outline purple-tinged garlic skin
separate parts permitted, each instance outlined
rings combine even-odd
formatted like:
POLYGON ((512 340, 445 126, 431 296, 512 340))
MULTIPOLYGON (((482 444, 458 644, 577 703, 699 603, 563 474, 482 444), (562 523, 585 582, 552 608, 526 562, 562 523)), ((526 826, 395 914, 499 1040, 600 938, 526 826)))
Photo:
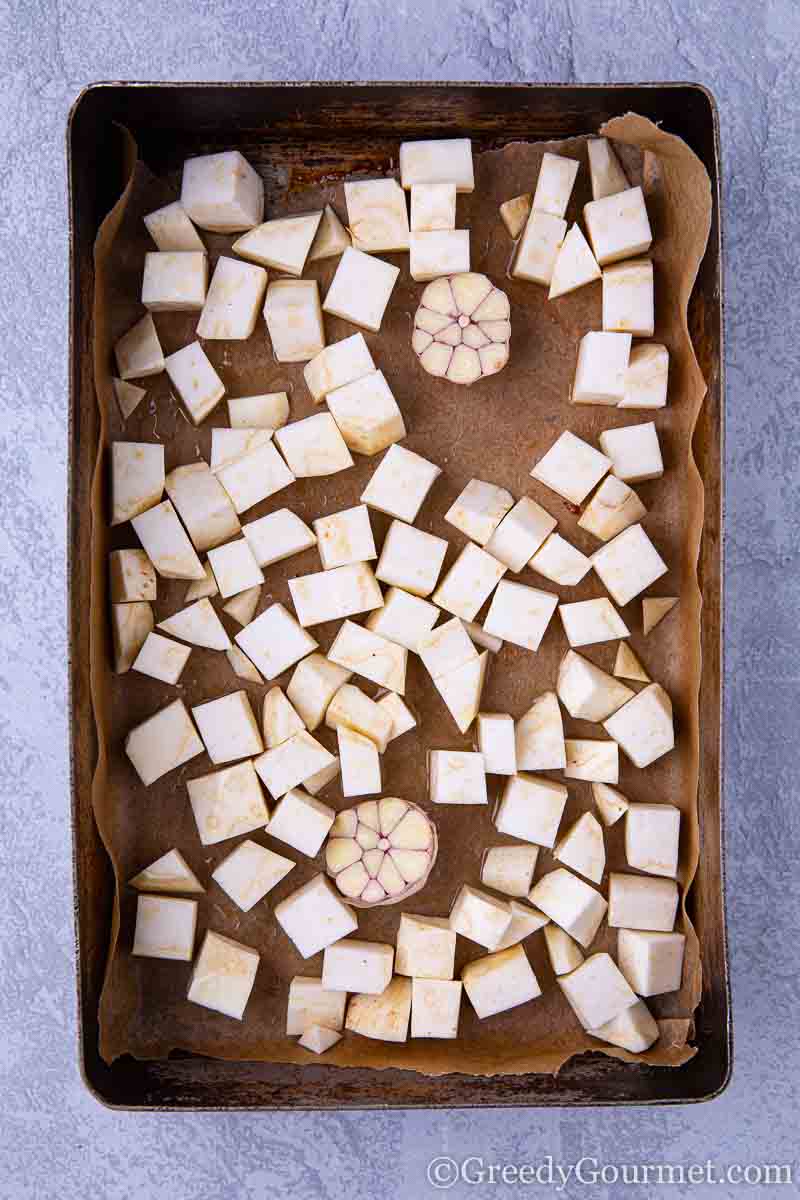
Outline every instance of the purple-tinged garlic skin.
POLYGON ((493 284, 487 276, 472 271, 433 280, 424 290, 420 305, 415 316, 412 346, 425 372, 457 384, 468 385, 501 370, 508 362, 510 350, 510 305, 507 295, 493 284))
POLYGON ((394 797, 387 797, 380 800, 368 800, 339 813, 331 829, 326 847, 326 868, 340 892, 353 907, 362 908, 393 904, 412 896, 424 886, 437 857, 438 845, 436 826, 423 810, 413 803, 394 797))

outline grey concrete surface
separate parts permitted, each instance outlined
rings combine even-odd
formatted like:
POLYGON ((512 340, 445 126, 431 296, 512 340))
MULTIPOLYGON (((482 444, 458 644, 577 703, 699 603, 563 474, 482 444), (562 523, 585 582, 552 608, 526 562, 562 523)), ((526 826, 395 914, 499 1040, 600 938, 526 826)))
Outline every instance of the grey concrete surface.
MULTIPOLYGON (((381 1200, 427 1195, 426 1164, 437 1155, 478 1156, 490 1162, 574 1162, 586 1154, 605 1162, 794 1163, 797 1137, 798 816, 800 527, 800 354, 794 315, 800 266, 796 228, 800 166, 798 123, 800 7, 794 0, 572 0, 395 0, 303 0, 255 5, 229 0, 171 3, 3 0, 0 6, 0 181, 0 331, 0 597, 0 870, 0 1196, 168 1200, 296 1196, 381 1200), (716 93, 722 117, 728 266, 727 852, 736 1035, 735 1079, 726 1093, 708 1107, 668 1110, 161 1117, 120 1115, 104 1110, 83 1089, 76 1066, 66 737, 65 536, 67 235, 63 145, 66 114, 81 86, 94 79, 452 78, 468 80, 701 80, 716 93)), ((562 1192, 569 1196, 797 1194, 798 1187, 581 1185, 573 1180, 562 1192)), ((461 1181, 449 1192, 454 1197, 546 1189, 461 1181)))

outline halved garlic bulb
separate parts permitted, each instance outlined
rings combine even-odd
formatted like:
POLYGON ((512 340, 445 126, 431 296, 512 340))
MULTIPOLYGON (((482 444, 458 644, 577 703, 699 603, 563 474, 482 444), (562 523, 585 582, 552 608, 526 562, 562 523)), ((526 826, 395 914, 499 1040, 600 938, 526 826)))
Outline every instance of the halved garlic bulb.
POLYGON ((422 366, 429 374, 460 384, 469 384, 501 370, 508 361, 511 330, 509 301, 506 293, 494 286, 487 276, 472 271, 433 280, 425 289, 415 317, 412 344, 422 366))
POLYGON ((437 856, 438 842, 435 825, 416 804, 398 798, 390 797, 379 800, 365 801, 338 814, 331 829, 326 848, 326 867, 339 890, 353 906, 363 908, 399 902, 420 890, 426 882, 437 856))

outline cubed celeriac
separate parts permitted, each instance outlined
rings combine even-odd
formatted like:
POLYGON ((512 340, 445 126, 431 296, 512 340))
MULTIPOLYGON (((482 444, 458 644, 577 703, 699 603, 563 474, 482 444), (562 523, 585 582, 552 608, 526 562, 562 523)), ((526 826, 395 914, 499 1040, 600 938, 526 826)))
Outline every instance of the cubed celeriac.
POLYGON ((418 529, 399 520, 394 520, 388 530, 376 570, 377 579, 420 597, 428 596, 435 588, 448 547, 447 541, 418 529))
POLYGON ((388 944, 352 938, 344 938, 326 947, 323 956, 322 985, 326 990, 378 995, 383 992, 391 981, 394 958, 394 947, 388 944))
POLYGON ((340 765, 338 756, 333 756, 331 762, 327 766, 322 768, 306 779, 303 783, 304 790, 315 797, 324 789, 340 774, 340 765))
POLYGON ((124 421, 128 419, 138 406, 146 394, 146 390, 131 383, 112 376, 111 382, 117 403, 124 421))
POLYGON ((604 952, 592 955, 573 971, 558 978, 558 982, 576 1016, 585 1029, 597 1028, 619 1016, 624 1009, 636 1003, 637 997, 609 954, 604 952))
POLYGON ((308 549, 316 544, 316 536, 308 526, 289 509, 282 509, 244 525, 242 530, 260 567, 269 566, 308 549))
MULTIPOLYGON (((351 729, 368 738, 374 743, 379 753, 383 754, 392 734, 393 720, 389 713, 356 686, 346 683, 339 688, 328 707, 325 718, 326 725, 333 730, 342 727, 351 729)), ((395 696, 394 692, 387 695, 395 696)))
POLYGON ((479 624, 471 621, 463 621, 462 623, 468 635, 475 645, 480 648, 489 650, 493 654, 499 654, 503 647, 503 643, 502 639, 486 632, 479 624))
POLYGON ((651 682, 640 661, 626 642, 619 642, 613 672, 615 676, 646 683, 651 682))
POLYGON ((483 626, 486 631, 514 644, 532 651, 537 651, 558 602, 558 596, 535 588, 501 579, 494 594, 483 626))
POLYGON ((264 575, 257 563, 248 542, 244 537, 226 544, 209 549, 208 556, 221 596, 227 598, 263 583, 264 575))
POLYGON ((592 331, 586 333, 580 341, 575 376, 571 398, 573 403, 578 404, 615 406, 623 399, 631 345, 631 334, 622 332, 602 332, 592 331))
POLYGON ((337 736, 343 796, 350 797, 380 793, 382 784, 380 758, 375 742, 352 729, 340 726, 337 730, 337 736))
POLYGON ((212 365, 199 342, 195 341, 165 358, 165 369, 189 416, 195 425, 199 425, 213 411, 225 394, 225 389, 221 379, 212 365))
POLYGON ((485 770, 482 755, 476 752, 439 750, 430 750, 428 758, 429 796, 433 804, 450 804, 487 805, 488 801, 485 770))
POLYGON ((153 630, 154 620, 151 605, 147 600, 122 604, 111 604, 111 624, 114 655, 114 669, 116 674, 126 673, 132 666, 147 638, 153 630))
POLYGON ((599 722, 604 720, 633 697, 632 690, 574 651, 569 650, 561 661, 557 681, 557 694, 572 718, 599 722))
POLYGON ((554 532, 547 537, 542 545, 533 556, 528 564, 531 569, 552 582, 566 586, 576 586, 591 569, 591 559, 580 551, 559 534, 554 532))
POLYGON ((485 650, 482 654, 452 671, 433 680, 437 689, 448 708, 460 732, 465 734, 478 714, 489 661, 489 652, 485 650))
POLYGON ((487 887, 513 897, 525 898, 530 891, 539 850, 535 845, 512 846, 494 846, 486 850, 481 869, 481 882, 487 887))
POLYGON ((413 978, 412 987, 411 1037, 452 1039, 457 1037, 460 1011, 462 986, 461 981, 450 981, 413 978))
POLYGON ((267 284, 267 272, 260 267, 247 264, 225 256, 220 256, 217 261, 196 331, 198 337, 208 340, 244 340, 250 337, 254 330, 267 284))
POLYGON ((674 748, 675 741, 672 706, 669 696, 659 684, 654 683, 647 686, 604 722, 604 729, 620 746, 630 760, 639 768, 644 768, 674 748))
POLYGON ((474 188, 474 177, 471 142, 468 138, 404 142, 400 144, 399 160, 402 188, 409 189, 416 184, 454 183, 458 192, 472 192, 474 188))
POLYGON ((263 268, 270 267, 297 278, 302 275, 306 260, 321 220, 322 211, 317 212, 268 220, 243 234, 233 245, 233 252, 263 268))
POLYGON ((599 440, 604 453, 612 460, 612 474, 625 482, 632 483, 658 478, 663 475, 664 469, 657 431, 654 422, 646 422, 638 425, 608 430, 600 433, 599 440))
POLYGON ((137 912, 133 946, 132 951, 133 955, 180 961, 192 961, 198 904, 196 900, 150 895, 140 895, 137 900, 137 912))
POLYGON ((355 249, 370 253, 401 251, 409 249, 409 222, 405 196, 402 188, 394 178, 367 180, 345 181, 344 190, 347 209, 347 224, 355 249))
POLYGON ((205 246, 180 201, 175 201, 143 216, 144 223, 159 251, 176 251, 183 252, 192 251, 205 252, 205 246))
MULTIPOLYGON (((308 778, 332 764, 333 756, 308 731, 300 731, 275 748, 266 751, 255 760, 254 765, 259 776, 273 798, 277 799, 298 788, 308 778)), ((292 802, 286 807, 291 814, 303 798, 302 794, 294 796, 292 802)), ((278 823, 283 828, 286 818, 285 813, 278 823)))
POLYGON ((478 658, 478 653, 461 620, 456 616, 420 638, 417 644, 417 651, 430 675, 435 680, 456 670, 465 664, 478 658))
POLYGON ((608 923, 609 927, 664 932, 672 932, 677 912, 679 896, 677 883, 671 879, 634 875, 613 871, 609 878, 608 905, 608 923))
POLYGON ((381 607, 383 603, 382 593, 370 566, 362 561, 291 579, 287 583, 301 626, 306 627, 329 621, 342 619, 381 607))
POLYGON ((477 888, 463 884, 454 902, 449 917, 451 927, 456 933, 492 950, 504 935, 511 921, 511 911, 509 903, 477 888))
POLYGON ((591 944, 609 906, 601 893, 563 867, 546 873, 534 886, 529 895, 529 900, 585 949, 591 944))
POLYGON ((583 215, 589 239, 597 261, 601 266, 645 253, 653 240, 642 188, 638 186, 589 202, 584 206, 583 215))
POLYGON ((473 620, 506 571, 506 565, 486 551, 471 543, 467 543, 445 576, 433 596, 434 603, 464 620, 473 620))
POLYGON ((598 200, 629 189, 629 183, 624 171, 610 142, 604 138, 593 138, 588 140, 587 145, 593 200, 598 200))
POLYGON ((579 226, 574 223, 567 233, 558 251, 552 271, 548 299, 552 300, 560 296, 567 294, 601 278, 602 272, 579 226))
POLYGON ((125 740, 125 751, 143 784, 149 786, 168 772, 182 765, 203 752, 204 747, 183 701, 178 699, 157 712, 130 731, 125 740))
POLYGON ((297 786, 285 793, 279 801, 266 828, 267 835, 287 844, 299 852, 313 858, 319 851, 332 826, 335 816, 335 811, 297 786))
POLYGON ((470 253, 469 230, 449 229, 410 233, 410 274, 415 281, 429 281, 443 276, 469 272, 470 268, 470 253))
POLYGON ((132 665, 132 669, 165 683, 177 684, 191 652, 191 648, 175 642, 151 631, 148 635, 132 665))
POLYGON ((378 702, 378 707, 382 708, 390 718, 392 723, 388 741, 392 741, 415 728, 417 724, 416 717, 404 700, 393 692, 388 692, 378 702))
POLYGON ((401 695, 405 693, 406 668, 408 650, 346 619, 342 625, 329 651, 328 657, 333 662, 401 695))
MULTIPOLYGON (((218 595, 218 587, 209 563, 205 561, 202 565, 204 573, 204 578, 194 580, 190 583, 184 594, 184 605, 189 606, 202 599, 206 599, 218 595)), ((213 608, 209 607, 210 613, 214 612, 213 608)), ((224 645, 216 648, 229 648, 224 645)), ((193 641, 192 637, 183 639, 193 641)), ((162 621, 161 626, 165 626, 162 621)))
POLYGON ((201 552, 234 538, 240 532, 240 524, 231 500, 224 488, 203 460, 174 469, 165 479, 165 489, 179 515, 196 549, 201 552))
POLYGON ((524 193, 500 204, 499 213, 502 221, 510 237, 515 241, 522 232, 528 219, 532 206, 532 193, 524 193))
POLYGON ((283 605, 275 603, 269 607, 247 626, 236 634, 236 642, 267 679, 274 679, 295 663, 317 648, 317 643, 299 624, 283 605))
POLYGON ((285 391, 238 397, 227 397, 227 404, 231 428, 262 429, 274 430, 287 422, 289 414, 289 405, 288 394, 285 391))
POLYGON ((636 1003, 626 1008, 616 1017, 597 1028, 588 1030, 589 1035, 633 1053, 642 1053, 655 1043, 660 1035, 659 1026, 641 999, 636 1003))
POLYGON ((463 968, 461 976, 464 989, 477 1016, 482 1020, 541 996, 541 989, 522 946, 518 944, 507 949, 484 956, 469 963, 463 968))
POLYGON ((535 282, 550 287, 556 261, 567 232, 567 223, 561 218, 540 210, 533 208, 528 218, 518 245, 511 272, 515 278, 535 282))
POLYGON ((653 343, 635 346, 631 351, 626 376, 624 395, 619 404, 620 409, 655 409, 665 407, 667 402, 669 363, 669 352, 664 345, 653 343))
POLYGON ((142 303, 149 311, 198 311, 202 309, 206 298, 208 262, 205 252, 147 252, 145 257, 141 297, 142 303))
POLYGON ((496 950, 503 950, 518 944, 535 932, 547 926, 549 919, 545 914, 527 904, 523 904, 512 899, 509 903, 512 914, 512 918, 501 940, 497 943, 496 950))
POLYGON ((619 755, 617 743, 612 741, 589 739, 566 739, 566 759, 565 774, 567 778, 616 784, 619 778, 619 755))
POLYGON ((205 889, 189 866, 182 854, 176 849, 172 849, 150 864, 128 881, 129 885, 138 891, 159 893, 196 894, 204 893, 205 889))
POLYGON ((127 603, 139 601, 155 601, 157 596, 156 574, 152 564, 143 550, 130 549, 112 551, 109 557, 109 576, 111 599, 112 603, 127 603))
POLYGON ((375 332, 379 331, 385 310, 399 274, 399 268, 351 246, 345 249, 325 298, 323 311, 375 332))
POLYGON ((122 381, 153 376, 165 370, 165 359, 152 316, 149 312, 137 322, 115 343, 114 352, 119 374, 122 381))
POLYGON ((519 572, 539 548, 558 522, 535 501, 528 497, 522 497, 503 518, 486 544, 486 552, 515 572, 519 572))
POLYGON ((201 228, 220 233, 230 233, 252 228, 262 220, 264 203, 263 182, 254 169, 237 150, 189 158, 184 164, 180 199, 183 207, 193 222, 201 228))
POLYGON ((534 210, 545 212, 557 217, 564 217, 580 164, 575 160, 551 153, 546 151, 543 155, 532 204, 534 210))
POLYGON ((596 883, 600 884, 605 869, 606 857, 603 830, 596 818, 590 813, 584 813, 559 840, 553 850, 554 859, 596 883))
MULTIPOLYGON (((559 783, 522 774, 517 774, 506 781, 494 818, 495 826, 499 832, 551 849, 555 844, 558 829, 568 797, 567 787, 559 783)), ((534 903, 539 903, 532 897, 534 903)))
POLYGON ((674 607, 678 602, 678 597, 647 597, 642 600, 643 633, 646 637, 674 607))
POLYGON ((353 460, 332 415, 328 413, 318 413, 301 420, 288 424, 275 432, 274 438, 290 469, 296 478, 316 477, 335 473, 353 467, 353 460))
POLYGON ((305 727, 303 721, 281 688, 276 686, 270 689, 264 697, 262 715, 263 738, 266 749, 272 749, 286 741, 297 733, 302 732, 305 727))
POLYGON ((210 845, 245 834, 264 826, 269 819, 269 813, 258 778, 251 761, 247 760, 187 782, 187 789, 200 840, 203 845, 210 845))
POLYGON ((626 332, 637 337, 652 337, 654 330, 654 280, 652 259, 636 259, 606 267, 603 272, 602 297, 602 322, 604 330, 626 332))
POLYGON ((573 504, 581 504, 592 490, 611 468, 611 460, 568 430, 563 433, 530 472, 531 476, 573 504))
POLYGON ((453 980, 454 962, 456 942, 456 932, 451 928, 448 918, 430 917, 401 913, 396 945, 395 969, 398 974, 423 979, 453 980))
POLYGON ((603 598, 560 605, 558 611, 570 646, 577 647, 628 637, 630 632, 624 622, 608 599, 603 598))
POLYGON ((395 444, 391 446, 382 460, 360 498, 363 503, 409 524, 413 524, 430 489, 442 471, 439 467, 417 454, 395 444))
POLYGON ((513 718, 509 714, 489 713, 479 713, 477 720, 477 730, 478 748, 483 757, 486 772, 490 774, 514 775, 516 771, 515 727, 513 718))
POLYGON ((264 679, 251 661, 241 650, 238 646, 233 645, 225 651, 225 655, 236 677, 248 682, 264 685, 264 679))
POLYGON ((686 935, 675 932, 656 932, 637 930, 619 929, 617 947, 619 967, 632 989, 640 996, 647 997, 679 990, 681 986, 686 935))
POLYGON ((629 805, 628 800, 615 788, 605 784, 594 782, 592 786, 593 799, 604 825, 608 827, 614 824, 624 815, 629 805))
POLYGON ((431 631, 440 614, 439 609, 431 602, 392 585, 385 594, 383 607, 372 612, 367 619, 366 625, 368 629, 402 646, 411 651, 416 652, 420 639, 431 631))
POLYGON ((323 720, 330 702, 340 687, 350 679, 352 672, 333 663, 320 653, 312 653, 297 665, 287 688, 287 697, 297 711, 308 730, 313 731, 323 720))
POLYGON ((223 606, 222 610, 239 624, 244 627, 252 621, 260 599, 262 585, 258 584, 243 590, 235 595, 223 606))
POLYGON ((321 352, 308 362, 304 368, 304 379, 315 402, 320 403, 329 393, 353 383, 365 376, 374 373, 376 368, 372 356, 361 332, 326 346, 321 352))
POLYGON ((281 279, 268 284, 263 311, 275 358, 279 362, 295 363, 309 361, 325 347, 325 335, 317 280, 281 279))
POLYGON ((230 639, 208 598, 202 598, 159 623, 159 629, 190 644, 221 651, 229 649, 231 645, 230 639))
POLYGON ((546 692, 537 698, 528 710, 517 722, 515 732, 517 771, 561 770, 565 766, 566 758, 563 722, 557 696, 554 692, 546 692))
POLYGON ((673 878, 677 875, 681 813, 677 807, 667 804, 631 803, 627 807, 625 823, 625 850, 628 866, 655 875, 673 878))
POLYGON ((342 1030, 347 1000, 346 992, 332 991, 323 987, 321 978, 317 977, 295 976, 290 983, 287 1010, 286 1031, 287 1037, 301 1034, 312 1025, 336 1031, 342 1030))
POLYGON ((575 969, 583 963, 584 956, 577 944, 566 932, 553 922, 549 922, 544 931, 544 937, 552 969, 556 976, 567 974, 575 969))
POLYGON ((485 546, 502 520, 512 507, 514 503, 511 493, 499 486, 472 478, 445 515, 447 521, 481 546, 485 546))
POLYGON ((403 1042, 407 1041, 412 997, 412 980, 395 976, 381 995, 357 994, 352 997, 348 1006, 345 1029, 369 1038, 392 1042, 403 1042))
POLYGON ((325 205, 315 238, 308 255, 307 263, 341 255, 346 248, 351 245, 351 237, 335 212, 330 205, 325 205))
POLYGON ((346 444, 350 450, 366 455, 374 455, 406 437, 406 429, 402 414, 381 370, 373 372, 328 393, 326 397, 327 405, 346 444))
POLYGON ((237 513, 242 513, 295 481, 295 477, 271 442, 267 441, 250 451, 215 468, 215 474, 229 496, 237 513))
POLYGON ((413 185, 410 190, 410 231, 420 232, 455 229, 456 209, 456 188, 454 183, 429 183, 413 185))
POLYGON ((237 1020, 242 1019, 253 988, 260 959, 258 951, 230 938, 211 930, 207 930, 200 952, 194 965, 187 995, 188 1001, 237 1020))
POLYGON ((637 494, 626 483, 609 474, 603 481, 586 507, 578 522, 578 526, 604 542, 609 540, 628 527, 641 521, 647 511, 637 494))
POLYGON ((309 958, 357 929, 358 923, 355 913, 338 895, 333 887, 323 874, 318 874, 275 907, 275 918, 303 958, 309 958))
POLYGON ((295 867, 295 863, 249 839, 246 839, 221 861, 212 874, 212 878, 226 893, 242 911, 248 912, 295 867))
POLYGON ((263 748, 261 735, 246 692, 239 691, 193 707, 192 713, 211 761, 216 764, 225 763, 262 753, 263 748))
POLYGON ((111 475, 112 525, 117 525, 133 518, 157 505, 161 499, 165 485, 164 447, 160 444, 129 442, 113 442, 111 449, 111 475))

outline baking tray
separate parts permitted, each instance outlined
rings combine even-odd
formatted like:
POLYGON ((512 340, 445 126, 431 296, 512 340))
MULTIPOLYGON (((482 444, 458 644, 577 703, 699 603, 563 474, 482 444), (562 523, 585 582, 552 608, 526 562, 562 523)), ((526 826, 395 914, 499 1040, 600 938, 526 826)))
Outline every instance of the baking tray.
POLYGON ((67 127, 71 241, 69 571, 72 805, 80 1065, 84 1080, 99 1101, 121 1109, 313 1109, 686 1103, 712 1098, 727 1086, 731 1072, 732 1036, 724 906, 721 791, 723 423, 723 359, 719 133, 716 107, 710 92, 696 84, 559 85, 258 83, 230 84, 97 83, 84 90, 74 104, 67 127), (112 910, 113 874, 93 820, 90 792, 97 747, 89 690, 90 488, 99 438, 91 348, 94 240, 101 221, 120 195, 128 166, 120 125, 132 130, 143 160, 155 171, 167 160, 233 147, 257 161, 265 143, 299 183, 329 170, 385 172, 403 138, 470 136, 479 150, 515 141, 559 139, 596 131, 606 119, 636 111, 686 140, 709 172, 714 200, 710 237, 689 308, 690 332, 709 389, 694 436, 693 452, 705 485, 706 515, 698 570, 703 599, 699 809, 702 860, 689 897, 689 911, 700 941, 704 965, 702 1000, 695 1015, 697 1055, 680 1069, 651 1068, 592 1053, 570 1060, 556 1076, 540 1074, 478 1078, 460 1074, 430 1078, 413 1072, 221 1061, 180 1053, 162 1061, 138 1061, 127 1055, 107 1066, 98 1054, 98 1011, 112 910))

